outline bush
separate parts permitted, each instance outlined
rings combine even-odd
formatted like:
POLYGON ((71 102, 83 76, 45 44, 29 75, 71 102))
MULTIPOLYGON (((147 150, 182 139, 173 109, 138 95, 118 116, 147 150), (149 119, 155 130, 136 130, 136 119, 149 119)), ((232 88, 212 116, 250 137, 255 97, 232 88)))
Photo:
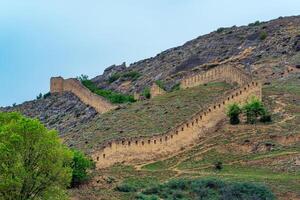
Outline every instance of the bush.
POLYGON ((128 78, 133 81, 137 80, 141 75, 139 72, 135 71, 130 71, 132 72, 128 72, 121 75, 123 76, 121 77, 128 78))
POLYGON ((178 84, 173 85, 171 89, 171 91, 175 91, 180 90, 180 83, 176 83, 178 84))
POLYGON ((43 99, 45 99, 51 96, 51 93, 49 92, 43 95, 43 99))
POLYGON ((86 181, 89 180, 90 176, 89 177, 88 170, 91 169, 94 165, 94 163, 89 159, 81 152, 76 150, 73 150, 73 160, 72 167, 73 171, 72 172, 72 180, 71 185, 72 187, 76 187, 86 181))
POLYGON ((217 161, 214 165, 215 170, 222 170, 223 168, 223 163, 219 161, 218 163, 217 161))
POLYGON ((264 30, 262 33, 261 31, 259 38, 260 36, 260 40, 265 40, 267 38, 267 34, 264 30))
POLYGON ((91 80, 86 80, 81 83, 86 87, 92 92, 107 99, 108 100, 112 103, 122 103, 131 102, 135 102, 135 100, 133 96, 131 95, 127 95, 115 92, 114 92, 110 90, 99 89, 91 80))
POLYGON ((109 83, 112 83, 120 78, 122 76, 118 73, 115 73, 111 75, 108 80, 109 83))
POLYGON ((259 99, 253 98, 251 100, 244 105, 243 110, 246 115, 247 119, 247 123, 253 124, 256 123, 259 117, 263 118, 263 116, 267 117, 266 116, 267 111, 263 104, 259 99))
POLYGON ((151 189, 147 189, 141 193, 135 198, 142 200, 147 199, 237 199, 254 199, 261 200, 265 199, 272 200, 276 198, 271 191, 266 186, 258 184, 250 183, 229 182, 225 182, 217 179, 211 179, 197 179, 191 180, 183 179, 173 180, 162 185, 157 185, 155 190, 151 189), (149 191, 155 191, 152 193, 149 191))
POLYGON ((137 190, 137 188, 129 184, 122 184, 116 187, 116 189, 117 191, 122 192, 136 192, 137 190))
POLYGON ((227 28, 221 27, 219 28, 218 28, 216 32, 219 33, 223 32, 223 31, 227 28))
POLYGON ((39 100, 43 98, 43 94, 41 93, 38 94, 40 95, 37 95, 36 99, 39 100))
POLYGON ((1 162, 0 169, 0 199, 61 199, 67 199, 67 195, 66 189, 69 185, 71 181, 72 173, 71 165, 72 161, 72 152, 69 150, 61 143, 56 131, 48 130, 37 120, 24 117, 18 113, 0 113, 0 158, 1 162))
POLYGON ((227 115, 230 119, 230 124, 235 125, 235 124, 239 124, 240 122, 239 115, 240 115, 242 111, 239 105, 235 103, 233 104, 231 104, 228 106, 227 115))
POLYGON ((81 74, 81 75, 77 77, 77 80, 81 81, 80 82, 88 80, 88 75, 81 74))
POLYGON ((148 99, 152 98, 151 97, 151 94, 150 89, 151 88, 147 87, 143 90, 142 95, 142 96, 148 99))
POLYGON ((164 82, 160 80, 156 80, 155 82, 161 89, 166 90, 165 83, 164 82))
POLYGON ((257 26, 263 23, 259 21, 255 21, 254 23, 249 23, 248 26, 257 26))
POLYGON ((138 79, 141 75, 139 72, 135 71, 129 71, 131 72, 119 73, 115 73, 110 76, 108 80, 109 83, 112 83, 117 80, 121 78, 125 78, 123 79, 134 81, 138 79))
POLYGON ((273 121, 272 120, 271 116, 267 111, 262 117, 261 115, 260 122, 261 122, 265 123, 273 121))

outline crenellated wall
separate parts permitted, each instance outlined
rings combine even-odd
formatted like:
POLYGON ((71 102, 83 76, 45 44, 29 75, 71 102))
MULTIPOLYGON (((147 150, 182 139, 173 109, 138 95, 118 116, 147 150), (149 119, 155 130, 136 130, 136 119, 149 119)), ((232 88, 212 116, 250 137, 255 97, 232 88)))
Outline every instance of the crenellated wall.
POLYGON ((93 93, 85 87, 76 79, 64 79, 61 77, 52 77, 50 81, 50 92, 53 93, 59 93, 67 91, 67 92, 71 92, 77 96, 82 102, 94 108, 96 111, 100 113, 104 113, 111 110, 117 107, 113 105, 100 96, 93 93))
POLYGON ((91 155, 96 163, 97 168, 102 168, 107 167, 119 162, 130 162, 134 160, 146 161, 147 160, 152 160, 178 152, 184 148, 194 144, 206 136, 213 130, 215 129, 217 124, 226 117, 225 110, 227 105, 234 102, 243 103, 247 101, 250 97, 255 96, 261 99, 261 91, 262 87, 260 83, 255 81, 253 81, 242 85, 237 89, 232 90, 226 97, 220 98, 203 110, 190 117, 190 119, 180 124, 170 131, 164 134, 149 137, 133 138, 114 141, 109 141, 103 144, 103 148, 91 155))
POLYGON ((232 66, 230 65, 224 65, 222 66, 216 67, 205 72, 195 75, 186 78, 181 81, 180 87, 184 89, 187 88, 194 87, 198 85, 205 84, 210 82, 219 81, 223 81, 231 83, 237 82, 239 85, 243 85, 251 81, 251 77, 244 72, 240 69, 232 66))
POLYGON ((166 93, 166 91, 161 88, 155 83, 154 82, 150 89, 151 98, 161 95, 162 95, 166 93))

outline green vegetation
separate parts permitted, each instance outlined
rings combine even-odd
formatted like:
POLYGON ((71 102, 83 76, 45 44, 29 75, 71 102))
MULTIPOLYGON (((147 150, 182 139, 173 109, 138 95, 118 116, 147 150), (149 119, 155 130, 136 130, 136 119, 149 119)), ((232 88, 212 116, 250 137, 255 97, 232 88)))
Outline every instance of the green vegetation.
MULTIPOLYGON (((224 126, 216 132, 211 132, 208 137, 201 140, 193 147, 166 159, 161 159, 156 162, 146 164, 137 170, 135 166, 120 164, 115 165, 108 169, 99 171, 97 176, 106 177, 112 177, 102 189, 88 188, 75 193, 83 199, 92 199, 95 195, 100 196, 104 199, 135 199, 138 194, 145 198, 151 198, 151 194, 144 194, 143 192, 175 178, 196 179, 217 179, 227 183, 245 182, 262 183, 267 185, 279 199, 299 199, 300 183, 300 174, 299 167, 294 163, 300 154, 300 147, 296 140, 289 139, 282 144, 279 139, 285 136, 298 138, 300 127, 300 80, 297 75, 293 75, 273 82, 269 85, 265 85, 263 89, 263 101, 268 110, 272 111, 272 116, 274 122, 267 125, 261 124, 254 127, 246 125, 237 125, 233 127, 229 125, 224 126), (124 185, 134 192, 121 192, 116 187, 124 185), (271 149, 261 148, 269 144, 273 144, 271 149), (222 163, 222 169, 217 171, 218 162, 222 163), (281 111, 276 113, 276 109, 281 111)), ((198 110, 205 103, 214 99, 211 92, 216 89, 220 94, 224 94, 219 88, 221 83, 207 85, 209 92, 203 85, 196 89, 192 88, 169 93, 163 96, 146 101, 138 102, 127 107, 105 115, 105 119, 114 126, 109 126, 102 122, 103 129, 98 132, 97 128, 88 130, 92 133, 98 135, 101 141, 104 134, 110 131, 115 132, 119 135, 128 137, 140 134, 136 133, 125 134, 130 130, 137 128, 144 134, 149 134, 141 128, 145 125, 151 129, 149 122, 157 124, 157 120, 153 118, 152 112, 168 122, 177 119, 168 117, 177 114, 177 105, 181 107, 178 112, 182 113, 181 119, 191 115, 190 109, 198 110), (121 120, 112 121, 120 117, 141 120, 142 125, 135 124, 130 127, 121 120), (210 95, 208 99, 201 97, 201 94, 210 95), (120 128, 114 127, 118 123, 120 128), (149 118, 144 117, 149 114, 149 118), (111 128, 115 130, 105 130, 111 128)), ((90 136, 92 134, 85 134, 84 139, 90 136)), ((97 121, 87 125, 89 126, 99 122, 97 121)), ((157 198, 157 194, 153 194, 153 199, 157 198)), ((129 120, 130 125, 136 121, 129 120)))
POLYGON ((39 93, 36 98, 38 100, 43 98, 43 94, 41 93, 39 93))
POLYGON ((120 78, 121 75, 119 73, 115 73, 111 75, 108 80, 109 83, 112 83, 120 78))
POLYGON ((248 26, 258 26, 262 24, 264 22, 256 21, 253 23, 249 23, 248 26))
POLYGON ((47 93, 44 94, 44 96, 41 92, 39 95, 37 95, 36 99, 38 100, 42 99, 46 99, 47 97, 51 96, 51 93, 49 92, 47 93))
POLYGON ((135 102, 134 97, 131 95, 127 95, 119 93, 109 90, 100 89, 90 80, 84 80, 82 81, 81 81, 83 85, 89 89, 92 92, 98 95, 103 97, 108 100, 112 103, 122 103, 131 102, 135 102))
POLYGON ((251 199, 263 200, 267 199, 271 200, 276 198, 275 197, 268 187, 260 184, 249 183, 231 182, 226 182, 216 179, 197 179, 193 180, 185 179, 178 179, 147 189, 146 189, 137 195, 137 199, 143 200, 148 199, 158 200, 161 199, 225 199, 234 199, 238 200, 251 199))
POLYGON ((89 80, 88 77, 88 75, 81 74, 81 75, 77 77, 77 81, 78 80, 81 82, 89 80))
POLYGON ((236 103, 232 103, 234 104, 231 104, 228 106, 227 115, 230 119, 230 123, 233 125, 241 123, 240 122, 239 115, 241 114, 242 110, 238 104, 236 103))
POLYGON ((161 89, 166 90, 165 83, 161 80, 156 80, 155 82, 161 89))
POLYGON ((139 72, 135 71, 131 71, 129 72, 119 73, 115 73, 110 76, 108 80, 109 83, 112 83, 121 78, 121 79, 134 81, 138 79, 141 75, 139 72))
POLYGON ((1 162, 0 169, 0 199, 25 199, 32 199, 30 200, 39 199, 52 199, 67 199, 66 190, 70 183, 72 171, 71 167, 72 157, 72 152, 62 145, 55 131, 48 131, 38 120, 26 118, 17 113, 0 113, 0 158, 1 162))
POLYGON ((221 28, 218 28, 216 32, 219 33, 223 32, 223 31, 227 29, 223 27, 219 27, 221 28))
POLYGON ((265 40, 266 39, 268 35, 267 32, 263 31, 264 32, 261 32, 259 36, 260 40, 265 40))
POLYGON ((230 104, 227 109, 227 115, 230 119, 230 124, 235 125, 240 123, 239 115, 242 113, 246 115, 247 119, 247 123, 252 124, 257 123, 258 119, 261 122, 265 123, 267 122, 271 122, 271 116, 263 104, 260 100, 256 98, 253 98, 245 104, 242 108, 236 103, 230 104))
POLYGON ((258 119, 263 122, 267 122, 271 121, 271 117, 268 113, 262 102, 259 99, 253 98, 243 106, 243 110, 247 118, 247 123, 253 124, 257 122, 258 119))
POLYGON ((176 83, 176 84, 172 86, 171 91, 171 92, 175 91, 180 90, 180 83, 176 83))
POLYGON ((150 99, 151 97, 150 89, 151 88, 147 87, 142 91, 142 96, 146 98, 146 99, 150 99))
POLYGON ((72 170, 73 168, 72 175, 72 180, 71 185, 72 187, 76 187, 81 184, 88 180, 89 180, 90 176, 89 177, 88 170, 91 169, 94 165, 94 163, 89 159, 81 152, 76 150, 73 150, 73 157, 72 170))
POLYGON ((89 146, 86 145, 82 148, 92 148, 94 144, 98 144, 105 140, 107 140, 127 137, 148 136, 163 133, 186 120, 190 119, 191 115, 202 110, 206 104, 210 103, 232 87, 226 83, 210 83, 205 86, 203 85, 183 90, 171 92, 146 101, 139 101, 133 104, 123 106, 122 108, 106 113, 82 126, 82 134, 78 135, 78 141, 84 141, 88 140, 89 146))

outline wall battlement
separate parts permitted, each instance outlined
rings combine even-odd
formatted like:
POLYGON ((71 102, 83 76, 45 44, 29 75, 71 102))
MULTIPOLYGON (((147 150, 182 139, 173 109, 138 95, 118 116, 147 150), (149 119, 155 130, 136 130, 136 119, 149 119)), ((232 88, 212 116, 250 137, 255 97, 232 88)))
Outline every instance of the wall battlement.
POLYGON ((166 91, 161 88, 155 83, 154 82, 150 89, 151 98, 153 98, 157 96, 162 95, 166 93, 166 91))
POLYGON ((209 137, 209 133, 216 128, 217 124, 226 117, 225 110, 227 105, 235 102, 238 103, 245 103, 250 97, 255 96, 261 99, 261 90, 262 88, 261 83, 255 81, 251 81, 235 89, 234 89, 225 97, 219 99, 205 109, 195 114, 188 120, 180 124, 173 129, 164 134, 148 137, 132 138, 106 142, 100 150, 95 152, 92 156, 96 164, 97 168, 101 168, 108 167, 119 162, 131 162, 136 160, 143 161, 152 160, 170 155, 178 152, 185 148, 198 142, 202 138, 209 137))
POLYGON ((227 82, 232 83, 236 82, 239 85, 243 85, 251 81, 251 77, 244 72, 240 69, 236 67, 234 67, 230 65, 224 65, 222 66, 216 67, 205 72, 195 75, 186 78, 181 81, 180 87, 184 89, 187 88, 193 87, 211 82, 218 81, 223 81, 227 82))
POLYGON ((77 96, 82 102, 94 108, 97 112, 102 113, 104 113, 111 110, 117 107, 113 105, 100 96, 93 93, 85 87, 76 79, 64 79, 61 77, 52 77, 50 81, 50 92, 53 93, 71 92, 77 96))

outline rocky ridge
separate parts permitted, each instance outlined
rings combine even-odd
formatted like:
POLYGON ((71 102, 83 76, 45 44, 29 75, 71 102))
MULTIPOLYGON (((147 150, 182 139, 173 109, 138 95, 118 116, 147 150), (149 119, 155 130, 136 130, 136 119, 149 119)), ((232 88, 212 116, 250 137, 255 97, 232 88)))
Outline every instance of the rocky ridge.
MULTIPOLYGON (((247 26, 225 28, 221 28, 211 33, 199 37, 187 42, 181 46, 169 49, 158 54, 154 57, 133 63, 127 68, 124 62, 122 65, 114 65, 106 69, 103 74, 92 79, 100 88, 110 89, 125 93, 139 92, 157 80, 163 80, 166 84, 166 88, 169 89, 174 85, 179 82, 182 77, 207 69, 207 65, 213 67, 224 61, 240 54, 248 48, 253 48, 253 52, 242 59, 239 59, 231 63, 247 70, 260 78, 267 79, 271 79, 279 76, 287 65, 294 65, 294 58, 300 50, 300 16, 295 16, 291 17, 283 17, 267 22, 258 22, 250 24, 247 26), (111 83, 107 82, 114 73, 124 73, 133 71, 142 74, 138 79, 132 81, 127 79, 121 78, 111 83), (275 67, 277 68, 275 71, 270 69, 275 67)), ((300 65, 300 61, 296 64, 300 65)))

